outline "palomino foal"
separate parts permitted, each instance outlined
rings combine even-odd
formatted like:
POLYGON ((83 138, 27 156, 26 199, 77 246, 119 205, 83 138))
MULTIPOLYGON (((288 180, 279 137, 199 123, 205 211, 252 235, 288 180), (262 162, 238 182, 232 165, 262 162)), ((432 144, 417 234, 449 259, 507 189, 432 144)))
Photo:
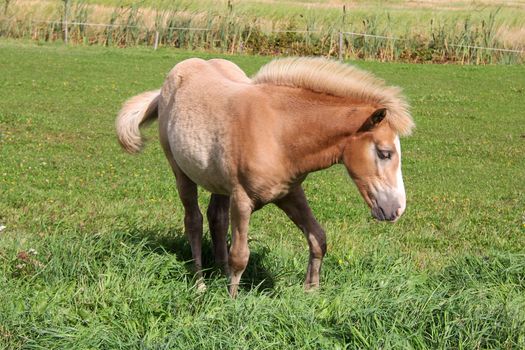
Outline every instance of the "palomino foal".
POLYGON ((405 210, 406 201, 401 169, 401 154, 399 135, 409 134, 413 126, 406 102, 398 88, 386 86, 383 81, 351 66, 319 58, 288 58, 271 61, 250 80, 233 62, 217 59, 210 60, 188 59, 178 64, 170 71, 162 89, 141 94, 127 101, 118 115, 116 127, 119 140, 124 149, 131 153, 140 151, 142 143, 139 126, 147 120, 158 117, 161 144, 176 178, 177 189, 185 211, 185 230, 189 239, 200 287, 204 287, 201 272, 202 215, 197 203, 197 184, 212 193, 207 212, 216 262, 222 265, 230 278, 230 294, 235 297, 241 276, 247 265, 249 256, 248 229, 251 213, 268 203, 275 203, 303 232, 308 242, 310 255, 305 282, 305 289, 319 286, 319 274, 326 247, 325 233, 312 214, 301 185, 307 174, 340 163, 344 164, 376 219, 395 222, 405 210), (231 222, 231 246, 228 254, 226 235, 231 222))

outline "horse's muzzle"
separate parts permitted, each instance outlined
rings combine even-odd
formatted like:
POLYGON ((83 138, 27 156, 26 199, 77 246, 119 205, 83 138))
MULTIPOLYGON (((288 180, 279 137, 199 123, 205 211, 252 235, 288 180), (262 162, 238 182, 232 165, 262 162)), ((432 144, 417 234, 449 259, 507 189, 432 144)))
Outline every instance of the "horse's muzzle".
POLYGON ((380 206, 374 206, 371 211, 372 216, 379 221, 383 221, 396 222, 403 213, 405 209, 401 205, 397 204, 392 205, 380 206))

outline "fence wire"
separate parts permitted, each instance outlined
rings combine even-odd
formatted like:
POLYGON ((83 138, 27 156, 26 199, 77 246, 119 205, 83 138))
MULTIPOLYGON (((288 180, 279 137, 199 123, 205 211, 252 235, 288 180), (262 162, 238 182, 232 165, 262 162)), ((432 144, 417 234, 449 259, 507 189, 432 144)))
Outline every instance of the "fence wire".
MULTIPOLYGON (((157 48, 159 44, 159 31, 155 28, 150 28, 143 26, 120 24, 111 24, 82 22, 70 22, 61 20, 49 21, 45 21, 31 20, 31 23, 62 24, 64 27, 73 25, 84 26, 122 28, 133 28, 151 31, 156 31, 154 47, 157 48)), ((372 38, 396 41, 408 41, 408 39, 365 33, 340 31, 339 49, 340 57, 343 50, 341 36, 350 36, 372 38)), ((446 44, 452 47, 471 49, 493 51, 521 54, 525 54, 525 50, 510 49, 480 46, 457 44, 446 44)), ((322 33, 321 31, 315 30, 271 30, 263 32, 267 33, 322 33)), ((167 27, 162 30, 174 30, 197 31, 213 31, 212 28, 177 27, 176 27, 167 27)))

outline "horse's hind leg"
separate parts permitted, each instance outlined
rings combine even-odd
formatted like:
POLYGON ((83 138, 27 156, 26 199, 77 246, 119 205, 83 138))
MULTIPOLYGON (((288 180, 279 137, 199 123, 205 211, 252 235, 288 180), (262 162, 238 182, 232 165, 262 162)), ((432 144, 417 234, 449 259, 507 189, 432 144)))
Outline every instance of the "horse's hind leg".
POLYGON ((198 290, 204 290, 205 286, 202 274, 202 252, 203 218, 198 205, 198 197, 197 186, 178 166, 172 154, 168 140, 167 131, 167 122, 165 110, 159 110, 159 129, 160 141, 168 161, 176 178, 177 189, 182 203, 184 207, 185 215, 184 219, 185 233, 189 240, 196 273, 198 290))
POLYGON ((284 197, 275 203, 280 208, 285 212, 288 216, 304 234, 307 239, 310 253, 308 266, 304 285, 306 290, 319 287, 319 277, 322 260, 326 252, 326 236, 324 231, 315 218, 307 202, 303 189, 299 185, 284 197))
POLYGON ((229 197, 227 196, 216 194, 212 194, 207 211, 207 217, 213 244, 215 263, 222 268, 225 273, 228 274, 228 258, 227 235, 229 224, 229 197))
POLYGON ((185 214, 184 219, 185 233, 190 243, 192 255, 197 281, 197 286, 198 290, 205 290, 205 286, 202 271, 202 252, 203 218, 198 205, 198 196, 197 185, 182 172, 171 155, 168 148, 165 148, 166 155, 176 178, 176 183, 179 196, 184 208, 185 214))
POLYGON ((182 172, 177 172, 176 179, 178 192, 185 211, 184 224, 185 228, 185 232, 190 242, 192 257, 194 262, 197 281, 197 288, 201 290, 205 289, 202 273, 202 255, 201 251, 202 247, 203 223, 203 218, 198 205, 197 185, 192 181, 182 172))

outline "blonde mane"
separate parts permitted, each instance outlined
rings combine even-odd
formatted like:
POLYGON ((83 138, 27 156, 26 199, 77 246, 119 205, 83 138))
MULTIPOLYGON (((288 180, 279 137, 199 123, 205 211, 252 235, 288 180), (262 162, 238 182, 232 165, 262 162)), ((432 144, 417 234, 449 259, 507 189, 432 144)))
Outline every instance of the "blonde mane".
POLYGON ((298 58, 286 58, 274 60, 262 67, 252 80, 254 84, 270 84, 303 88, 322 93, 343 97, 351 97, 368 102, 387 109, 386 120, 398 134, 407 135, 411 133, 414 123, 409 112, 409 106, 399 87, 387 86, 383 80, 377 78, 371 74, 353 66, 322 58, 311 58, 302 57, 298 58))

